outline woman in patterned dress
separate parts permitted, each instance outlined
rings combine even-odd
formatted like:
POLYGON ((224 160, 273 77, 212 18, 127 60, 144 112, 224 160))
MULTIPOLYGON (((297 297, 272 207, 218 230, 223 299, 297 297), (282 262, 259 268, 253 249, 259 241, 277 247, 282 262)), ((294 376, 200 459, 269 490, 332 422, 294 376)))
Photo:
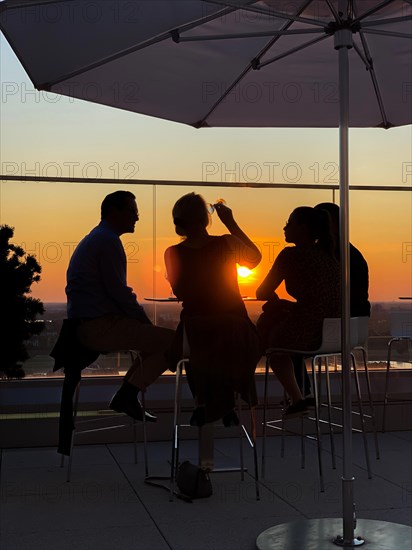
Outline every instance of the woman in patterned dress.
MULTIPOLYGON (((292 247, 285 247, 277 257, 267 276, 257 290, 256 295, 258 299, 269 300, 263 307, 263 313, 258 321, 257 326, 263 348, 274 347, 298 350, 316 350, 321 343, 323 319, 329 317, 338 317, 340 313, 340 273, 338 261, 334 255, 334 243, 330 228, 330 220, 327 212, 310 207, 304 206, 295 209, 291 214, 284 228, 286 242, 296 244, 292 247), (297 301, 280 300, 274 291, 285 280, 286 291, 297 301)), ((295 378, 291 355, 279 354, 272 356, 271 366, 293 402, 283 415, 291 417, 307 413, 307 406, 295 378)))

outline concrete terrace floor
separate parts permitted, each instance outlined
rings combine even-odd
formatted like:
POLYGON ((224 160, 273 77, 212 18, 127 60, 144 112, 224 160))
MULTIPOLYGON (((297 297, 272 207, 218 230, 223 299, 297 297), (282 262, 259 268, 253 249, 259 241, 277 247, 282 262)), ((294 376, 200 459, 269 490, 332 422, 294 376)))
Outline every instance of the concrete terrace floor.
MULTIPOLYGON (((66 471, 62 469, 55 448, 6 449, 1 452, 0 549, 6 550, 253 550, 258 535, 269 527, 295 520, 341 516, 342 438, 337 435, 337 469, 332 471, 329 451, 324 451, 325 493, 319 492, 316 446, 311 440, 306 445, 306 469, 300 469, 300 438, 291 435, 286 441, 286 458, 280 459, 280 437, 269 437, 266 479, 261 480, 261 501, 255 501, 254 482, 250 474, 241 482, 239 473, 211 473, 214 493, 210 498, 189 503, 179 500, 170 503, 168 492, 145 484, 142 447, 139 443, 139 463, 135 465, 131 444, 80 445, 75 448, 71 483, 65 482, 66 471)), ((412 525, 412 432, 398 431, 379 435, 381 460, 375 459, 372 438, 369 434, 373 480, 367 477, 362 441, 358 434, 354 435, 354 457, 355 497, 358 518, 379 520, 412 525)), ((170 442, 154 442, 149 445, 151 474, 165 475, 169 473, 170 442)), ((236 438, 215 439, 215 467, 234 465, 238 462, 238 442, 236 438)), ((181 458, 197 462, 197 441, 182 441, 181 458)), ((253 472, 252 452, 245 448, 245 455, 248 472, 253 472)), ((412 540, 404 547, 387 550, 411 550, 412 540)))

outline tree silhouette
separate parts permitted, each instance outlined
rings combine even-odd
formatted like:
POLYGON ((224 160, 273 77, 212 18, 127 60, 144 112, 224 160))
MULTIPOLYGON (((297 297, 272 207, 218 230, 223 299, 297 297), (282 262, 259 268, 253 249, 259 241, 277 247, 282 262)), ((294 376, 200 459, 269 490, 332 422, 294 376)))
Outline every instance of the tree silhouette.
POLYGON ((40 333, 44 327, 43 321, 36 320, 37 315, 44 313, 44 308, 41 300, 26 296, 31 292, 32 283, 40 281, 41 267, 34 256, 25 253, 23 249, 10 243, 15 229, 7 225, 0 225, 0 308, 2 321, 1 338, 1 351, 0 374, 10 378, 21 378, 25 376, 22 364, 29 356, 23 343, 33 335, 40 333))

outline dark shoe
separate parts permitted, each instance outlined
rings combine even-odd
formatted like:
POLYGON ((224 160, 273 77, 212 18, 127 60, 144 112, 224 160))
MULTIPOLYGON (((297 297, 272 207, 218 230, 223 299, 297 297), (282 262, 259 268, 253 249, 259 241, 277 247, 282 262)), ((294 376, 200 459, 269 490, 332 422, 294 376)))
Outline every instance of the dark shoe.
POLYGON ((194 411, 191 417, 189 422, 191 426, 196 426, 200 427, 204 425, 206 422, 206 416, 205 407, 203 406, 198 406, 194 411))
POLYGON ((309 413, 305 400, 302 399, 296 403, 291 405, 284 411, 282 415, 285 419, 303 416, 308 414, 309 413))
POLYGON ((223 424, 225 427, 238 426, 239 426, 239 419, 235 411, 233 410, 223 416, 222 419, 223 424))
POLYGON ((280 405, 282 406, 283 409, 286 405, 287 408, 291 403, 291 402, 290 398, 286 398, 286 400, 284 400, 280 401, 280 405))
MULTIPOLYGON (((141 404, 137 398, 132 398, 126 397, 118 392, 113 397, 109 405, 109 408, 117 412, 126 414, 136 420, 143 421, 143 409, 141 404)), ((145 420, 151 422, 157 422, 157 417, 148 411, 145 411, 145 420)))
POLYGON ((309 408, 315 408, 316 404, 315 398, 311 396, 308 396, 304 398, 304 401, 308 409, 309 408))

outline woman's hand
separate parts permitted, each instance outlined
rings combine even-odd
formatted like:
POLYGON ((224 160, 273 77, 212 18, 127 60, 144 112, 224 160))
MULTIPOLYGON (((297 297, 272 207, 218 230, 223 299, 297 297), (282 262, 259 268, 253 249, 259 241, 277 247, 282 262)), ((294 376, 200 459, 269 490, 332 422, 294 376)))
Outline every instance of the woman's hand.
POLYGON ((234 221, 234 218, 232 210, 221 202, 219 202, 213 205, 219 218, 226 227, 233 225, 234 221))

